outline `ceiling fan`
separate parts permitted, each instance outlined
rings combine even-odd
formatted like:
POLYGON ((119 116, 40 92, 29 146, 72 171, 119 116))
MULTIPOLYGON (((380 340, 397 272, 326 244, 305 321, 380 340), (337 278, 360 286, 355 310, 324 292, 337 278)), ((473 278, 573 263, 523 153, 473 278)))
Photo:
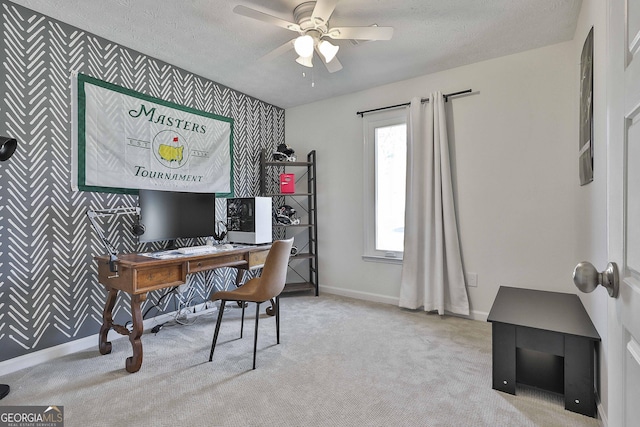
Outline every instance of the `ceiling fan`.
POLYGON ((377 40, 390 40, 393 35, 393 27, 380 27, 376 25, 364 27, 330 27, 329 20, 339 0, 318 0, 305 2, 298 5, 293 11, 294 22, 290 22, 242 5, 237 6, 232 10, 237 14, 278 26, 291 31, 297 32, 299 36, 289 41, 265 55, 260 60, 268 60, 294 49, 298 55, 296 62, 307 67, 313 67, 312 59, 314 51, 319 55, 329 72, 337 72, 343 67, 336 57, 339 47, 331 43, 328 39, 377 40))

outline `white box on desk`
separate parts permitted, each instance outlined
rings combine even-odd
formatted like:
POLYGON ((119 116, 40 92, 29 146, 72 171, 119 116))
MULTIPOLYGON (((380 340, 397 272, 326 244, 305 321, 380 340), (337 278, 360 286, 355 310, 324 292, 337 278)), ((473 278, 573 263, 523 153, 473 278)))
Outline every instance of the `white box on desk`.
POLYGON ((227 199, 227 238, 229 242, 238 243, 255 244, 272 243, 272 201, 271 197, 255 197, 253 198, 231 198, 227 199))

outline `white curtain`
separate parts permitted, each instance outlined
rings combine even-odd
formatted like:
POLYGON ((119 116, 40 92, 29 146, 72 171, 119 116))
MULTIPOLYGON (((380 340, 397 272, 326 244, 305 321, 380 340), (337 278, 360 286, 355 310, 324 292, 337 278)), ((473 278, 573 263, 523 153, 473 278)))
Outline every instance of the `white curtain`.
POLYGON ((452 184, 444 101, 441 91, 430 94, 429 102, 423 104, 419 98, 414 98, 411 103, 407 128, 407 173, 404 243, 404 253, 399 306, 411 309, 423 307, 425 311, 437 311, 442 316, 446 310, 453 313, 469 315, 469 306, 461 258, 452 184))

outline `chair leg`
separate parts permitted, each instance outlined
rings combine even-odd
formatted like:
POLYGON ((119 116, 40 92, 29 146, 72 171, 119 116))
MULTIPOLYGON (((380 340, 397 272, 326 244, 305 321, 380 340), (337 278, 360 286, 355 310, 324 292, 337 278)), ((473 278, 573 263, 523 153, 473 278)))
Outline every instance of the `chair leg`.
POLYGON ((276 307, 275 308, 276 325, 277 339, 277 344, 281 343, 280 342, 280 327, 279 323, 280 317, 280 307, 279 296, 277 296, 275 300, 276 307))
POLYGON ((260 303, 256 303, 256 312, 255 323, 254 342, 253 363, 253 368, 255 371, 256 363, 256 357, 257 343, 258 333, 259 315, 259 311, 260 303))
POLYGON ((225 303, 226 301, 225 300, 221 300, 220 308, 219 312, 215 329, 214 335, 210 352, 209 362, 213 361, 212 360, 213 355, 215 346, 217 341, 219 331, 224 310, 225 303))
POLYGON ((243 329, 245 310, 245 306, 246 304, 243 300, 242 303, 242 308, 241 325, 240 338, 244 337, 243 336, 243 329))

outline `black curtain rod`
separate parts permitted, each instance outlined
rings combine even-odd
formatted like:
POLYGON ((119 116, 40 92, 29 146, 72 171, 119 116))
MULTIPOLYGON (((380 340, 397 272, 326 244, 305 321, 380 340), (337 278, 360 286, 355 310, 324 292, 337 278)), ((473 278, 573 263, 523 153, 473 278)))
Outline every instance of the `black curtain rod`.
MULTIPOLYGON (((356 114, 362 116, 367 113, 390 109, 402 107, 410 105, 410 102, 405 103, 373 109, 362 111, 357 112, 356 114)), ((472 89, 468 89, 461 91, 447 94, 443 94, 446 103, 448 102, 448 98, 454 96, 472 92, 472 89)), ((422 98, 421 101, 422 103, 429 102, 429 98, 422 98)))

